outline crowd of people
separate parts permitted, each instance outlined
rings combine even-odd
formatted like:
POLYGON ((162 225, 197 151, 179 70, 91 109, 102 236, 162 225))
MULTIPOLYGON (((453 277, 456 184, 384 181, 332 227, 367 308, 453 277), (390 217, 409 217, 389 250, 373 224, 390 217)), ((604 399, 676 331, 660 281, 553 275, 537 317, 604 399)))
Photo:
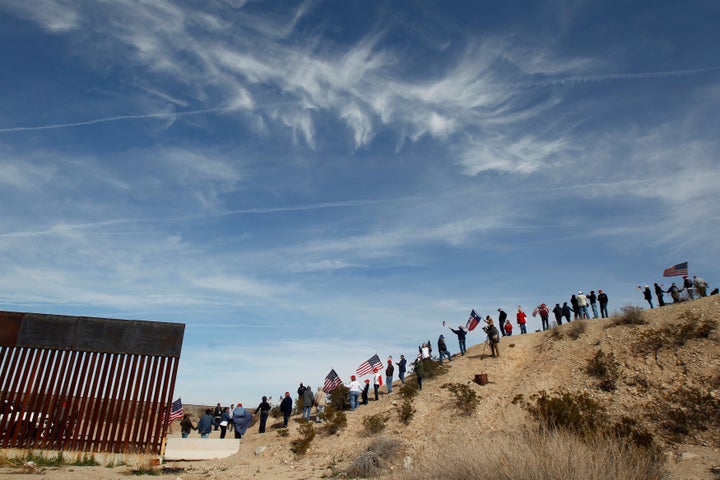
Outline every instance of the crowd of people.
POLYGON ((642 287, 638 286, 637 289, 641 291, 650 308, 654 309, 653 300, 653 290, 657 299, 659 308, 667 304, 664 298, 664 294, 670 294, 674 304, 686 300, 690 300, 707 296, 708 283, 701 277, 694 275, 691 280, 688 275, 683 275, 683 280, 680 288, 674 281, 667 290, 662 284, 654 283, 652 291, 649 285, 642 287))
MULTIPOLYGON (((423 359, 436 359, 441 365, 446 358, 451 363, 452 357, 446 342, 444 334, 440 334, 437 341, 437 357, 433 357, 433 345, 430 339, 419 345, 416 357, 410 365, 403 354, 396 363, 390 355, 383 370, 378 364, 371 371, 372 379, 368 378, 361 382, 355 374, 345 386, 348 390, 350 410, 353 411, 362 405, 368 405, 372 385, 373 400, 378 401, 383 385, 387 395, 393 395, 393 384, 396 367, 401 385, 405 384, 406 375, 412 366, 420 391, 424 375, 423 359)), ((252 413, 240 404, 223 407, 218 403, 214 410, 208 408, 195 427, 186 413, 181 422, 182 437, 186 438, 192 430, 197 430, 202 438, 208 438, 212 430, 220 431, 220 438, 225 438, 228 427, 234 432, 235 438, 242 438, 255 415, 259 415, 259 433, 264 433, 271 406, 267 396, 263 396, 261 402, 252 413)), ((542 331, 551 328, 550 321, 551 312, 557 325, 574 320, 608 317, 608 295, 600 288, 597 293, 593 289, 586 295, 581 290, 571 296, 569 301, 558 302, 551 310, 546 303, 541 303, 530 312, 533 317, 540 316, 542 331)), ((700 277, 694 276, 692 280, 684 275, 681 289, 674 282, 667 290, 662 284, 654 283, 654 290, 659 306, 665 306, 664 294, 669 293, 674 303, 707 296, 708 283, 700 277)), ((328 400, 327 394, 322 386, 315 391, 301 382, 297 390, 297 404, 302 406, 302 416, 310 422, 312 418, 312 408, 316 407, 314 421, 321 423, 328 400)), ((512 336, 514 327, 503 308, 498 308, 498 327, 489 314, 484 319, 485 326, 480 329, 487 335, 486 341, 492 357, 500 357, 499 345, 501 336, 512 336)), ((475 326, 470 320, 481 318, 473 310, 466 326, 447 327, 457 338, 460 356, 466 355, 466 337, 475 326)), ((287 427, 294 403, 289 391, 280 397, 279 409, 283 417, 283 428, 287 427)), ((518 305, 515 320, 521 334, 527 334, 528 317, 522 307, 518 305)), ((648 284, 640 289, 650 307, 654 309, 652 291, 648 284)), ((716 288, 710 295, 719 293, 716 288)))

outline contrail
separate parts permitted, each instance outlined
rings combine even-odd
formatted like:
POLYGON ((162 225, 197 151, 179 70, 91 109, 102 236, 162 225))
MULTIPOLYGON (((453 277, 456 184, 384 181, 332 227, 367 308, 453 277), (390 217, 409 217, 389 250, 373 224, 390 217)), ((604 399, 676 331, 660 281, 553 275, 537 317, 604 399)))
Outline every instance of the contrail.
POLYGON ((178 112, 170 112, 115 116, 89 120, 85 121, 45 125, 37 126, 4 128, 0 129, 0 133, 8 133, 56 129, 83 126, 126 120, 157 118, 180 117, 218 112, 229 111, 233 109, 229 107, 217 108, 211 108, 178 112))

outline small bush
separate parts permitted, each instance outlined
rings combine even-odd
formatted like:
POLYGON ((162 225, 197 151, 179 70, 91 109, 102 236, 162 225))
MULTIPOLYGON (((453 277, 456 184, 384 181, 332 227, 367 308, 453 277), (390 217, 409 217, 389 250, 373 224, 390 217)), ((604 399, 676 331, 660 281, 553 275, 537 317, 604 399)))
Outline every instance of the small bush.
POLYGON ((92 454, 85 453, 81 455, 78 454, 74 462, 70 463, 70 465, 75 466, 81 467, 94 466, 98 466, 99 464, 95 458, 92 454))
POLYGON ((342 384, 338 385, 328 397, 328 403, 327 408, 333 407, 335 411, 342 411, 349 410, 350 406, 349 401, 349 389, 342 384))
POLYGON ((373 435, 379 433, 385 429, 387 420, 389 419, 389 414, 385 413, 380 413, 365 417, 362 422, 365 430, 366 434, 373 435))
POLYGON ((280 437, 289 437, 289 429, 287 428, 279 428, 275 431, 277 431, 277 435, 280 437))
POLYGON ((400 388, 399 392, 400 396, 406 399, 411 399, 418 395, 419 391, 419 387, 418 384, 417 379, 414 375, 413 377, 407 379, 404 385, 400 388))
POLYGON ((634 325, 643 325, 648 323, 644 318, 643 309, 639 307, 630 305, 627 305, 620 308, 620 313, 614 316, 612 322, 609 326, 634 325))
POLYGON ((408 425, 410 421, 416 412, 416 411, 413 407, 412 402, 409 398, 405 398, 398 410, 399 419, 402 424, 408 425))
POLYGON ((673 325, 650 329, 637 334, 631 346, 633 353, 646 355, 652 353, 657 363, 660 350, 667 347, 672 346, 678 347, 684 345, 688 340, 699 339, 707 339, 712 332, 717 328, 717 321, 712 319, 704 319, 695 312, 689 311, 684 314, 677 325, 673 325))
POLYGON ((720 399, 715 396, 709 387, 698 387, 680 386, 674 390, 666 393, 660 398, 655 400, 648 409, 648 417, 657 422, 661 428, 672 441, 680 441, 686 436, 692 433, 720 427, 720 399))
POLYGON ((379 476, 383 470, 383 463, 388 462, 394 458, 400 450, 401 446, 397 441, 386 437, 381 437, 372 443, 365 452, 361 453, 350 465, 346 471, 346 476, 357 478, 365 478, 379 476))
POLYGON ((449 364, 441 364, 438 362, 431 359, 425 359, 421 360, 424 368, 424 373, 423 380, 441 376, 448 372, 447 365, 449 364))
POLYGON ((303 418, 300 422, 299 433, 300 437, 291 442, 291 449, 296 455, 301 456, 305 454, 309 448, 316 434, 314 429, 312 423, 303 418))
POLYGON ((324 421, 323 432, 328 435, 333 435, 339 432, 343 428, 347 426, 347 418, 344 411, 339 411, 330 403, 326 408, 324 416, 324 421))
POLYGON ((278 418, 282 418, 283 415, 278 404, 277 406, 272 407, 269 413, 269 416, 276 419, 278 418))
POLYGON ((607 423, 608 417, 603 407, 597 402, 584 393, 561 392, 555 396, 551 396, 544 390, 530 397, 533 403, 525 403, 524 407, 542 426, 549 430, 563 430, 582 435, 590 435, 598 433, 607 423))
POLYGON ((605 391, 615 391, 616 385, 620 372, 620 364, 616 361, 613 353, 605 354, 602 350, 598 350, 593 358, 588 361, 585 372, 600 380, 599 388, 605 391))
POLYGON ((570 323, 565 329, 565 333, 569 338, 573 340, 577 340, 581 335, 585 333, 587 326, 587 320, 577 320, 570 323))
POLYGON ((446 383, 441 387, 447 389, 455 395, 456 401, 456 407, 463 413, 470 416, 476 409, 479 404, 480 399, 474 390, 467 385, 458 383, 446 383))

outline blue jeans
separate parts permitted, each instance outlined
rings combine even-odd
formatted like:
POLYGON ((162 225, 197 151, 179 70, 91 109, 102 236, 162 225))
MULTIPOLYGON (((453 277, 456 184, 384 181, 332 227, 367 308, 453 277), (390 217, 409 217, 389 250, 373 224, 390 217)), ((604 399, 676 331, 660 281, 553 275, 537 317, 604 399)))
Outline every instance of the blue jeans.
POLYGON ((401 382, 404 386, 405 381, 404 380, 405 376, 405 372, 404 371, 400 371, 402 372, 399 372, 399 377, 401 381, 401 382))
POLYGON ((201 438, 209 438, 209 433, 201 433, 201 438))
POLYGON ((581 319, 585 319, 589 318, 587 306, 579 306, 580 313, 580 317, 581 319))
POLYGON ((591 307, 593 312, 593 318, 598 318, 598 314, 597 305, 596 303, 591 303, 591 307))
POLYGON ((549 318, 547 317, 541 317, 542 328, 543 330, 544 331, 548 329, 549 329, 549 318))
POLYGON ((444 351, 440 351, 439 354, 440 355, 439 360, 440 364, 444 363, 443 362, 443 357, 447 355, 448 361, 451 361, 451 356, 448 350, 442 350, 444 351))
POLYGON ((465 356, 464 355, 466 351, 466 343, 465 339, 461 339, 463 340, 459 340, 459 346, 461 355, 465 356))
POLYGON ((392 375, 388 376, 386 375, 387 386, 387 390, 390 395, 392 392, 392 385, 393 377, 392 375))
POLYGON ((351 411, 355 409, 358 405, 358 401, 359 393, 360 392, 350 391, 349 395, 350 405, 350 409, 351 411))
POLYGON ((182 438, 188 438, 189 434, 189 432, 182 432, 182 438))
POLYGON ((526 328, 526 324, 519 324, 521 332, 521 334, 526 334, 527 332, 526 328))
POLYGON ((308 406, 304 406, 303 409, 303 416, 309 421, 311 417, 311 411, 312 405, 308 406))
POLYGON ((609 314, 608 316, 607 304, 601 304, 600 309, 602 318, 608 318, 609 314))

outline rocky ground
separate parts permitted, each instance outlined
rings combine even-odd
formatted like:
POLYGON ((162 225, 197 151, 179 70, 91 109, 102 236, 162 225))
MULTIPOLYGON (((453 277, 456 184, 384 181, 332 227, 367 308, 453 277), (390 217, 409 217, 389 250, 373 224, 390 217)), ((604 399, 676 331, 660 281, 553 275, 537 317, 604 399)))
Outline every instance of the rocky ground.
MULTIPOLYGON (((255 425, 242 441, 239 454, 222 460, 168 463, 155 469, 165 468, 166 475, 184 480, 245 478, 266 479, 316 479, 337 476, 377 437, 365 434, 362 419, 384 411, 390 415, 383 435, 400 445, 402 454, 385 470, 388 477, 402 471, 428 449, 435 449, 439 444, 454 445, 470 442, 499 431, 513 431, 534 422, 516 399, 528 399, 539 391, 583 392, 602 403, 615 419, 622 415, 637 419, 647 426, 662 446, 668 460, 669 479, 720 479, 720 435, 716 428, 690 433, 678 442, 646 418, 654 402, 683 385, 690 390, 703 388, 716 398, 720 393, 720 331, 716 329, 706 338, 688 340, 684 345, 662 345, 657 354, 637 351, 638 339, 651 338, 650 333, 668 326, 677 331, 685 321, 720 320, 720 297, 715 296, 643 312, 649 324, 612 326, 613 319, 586 321, 586 330, 576 339, 570 338, 575 322, 550 331, 502 338, 500 358, 483 356, 483 344, 472 346, 464 357, 455 356, 445 375, 425 382, 425 387, 414 400, 415 414, 407 427, 399 422, 397 411, 402 400, 399 395, 381 395, 380 400, 347 415, 348 426, 335 435, 322 435, 320 428, 306 455, 299 457, 290 451, 290 442, 298 436, 299 424, 294 416, 287 437, 280 436, 275 428, 259 435, 255 425), (613 355, 619 366, 619 377, 615 391, 604 391, 598 387, 598 380, 585 372, 589 361, 599 350, 613 355), (471 416, 462 415, 457 409, 453 395, 441 385, 450 382, 468 385, 482 398, 477 409, 471 416), (488 374, 489 384, 481 386, 471 381, 480 373, 488 374)), ((76 467, 46 468, 36 471, 5 468, 0 470, 0 478, 11 478, 61 480, 126 478, 133 465, 111 467, 76 467)), ((509 456, 522 455, 522 448, 508 446, 509 456)), ((178 435, 176 424, 171 435, 178 435)))

